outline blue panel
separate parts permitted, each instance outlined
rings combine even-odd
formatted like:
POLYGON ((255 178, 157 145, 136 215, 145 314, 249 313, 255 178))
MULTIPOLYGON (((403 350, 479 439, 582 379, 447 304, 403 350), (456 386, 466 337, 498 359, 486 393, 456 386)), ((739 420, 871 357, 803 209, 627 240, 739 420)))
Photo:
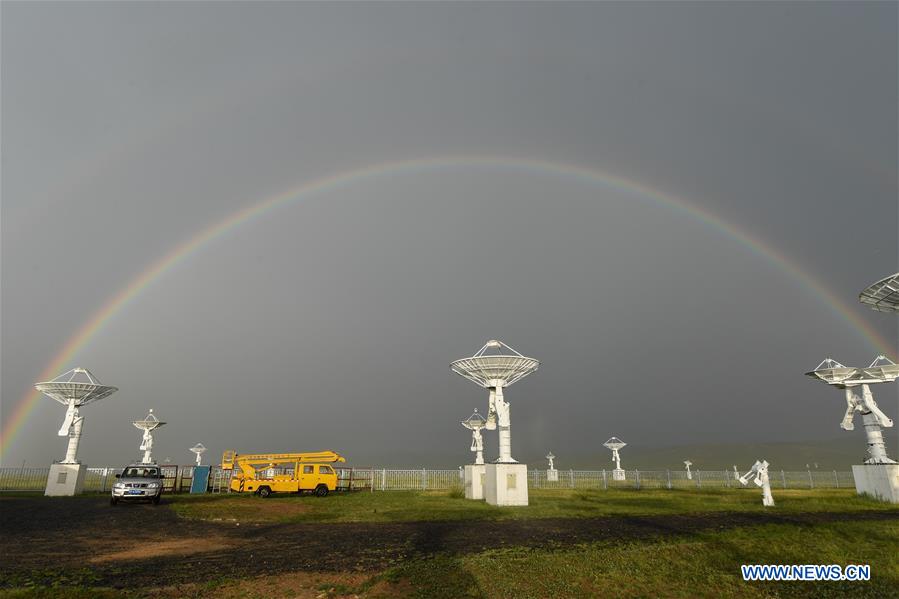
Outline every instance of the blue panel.
POLYGON ((195 466, 191 484, 191 488, 190 493, 207 493, 208 482, 210 471, 210 466, 195 466))

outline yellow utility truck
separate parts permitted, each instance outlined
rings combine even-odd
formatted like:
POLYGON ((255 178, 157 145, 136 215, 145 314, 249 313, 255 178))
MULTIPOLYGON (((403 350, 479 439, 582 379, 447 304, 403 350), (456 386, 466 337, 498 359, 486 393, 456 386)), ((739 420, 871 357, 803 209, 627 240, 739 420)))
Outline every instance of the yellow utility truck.
POLYGON ((334 451, 299 453, 240 454, 230 450, 223 453, 221 466, 223 471, 228 470, 232 471, 230 486, 231 492, 245 492, 254 493, 266 498, 274 492, 298 493, 308 491, 322 497, 337 489, 338 478, 336 470, 330 464, 346 461, 344 457, 334 451))

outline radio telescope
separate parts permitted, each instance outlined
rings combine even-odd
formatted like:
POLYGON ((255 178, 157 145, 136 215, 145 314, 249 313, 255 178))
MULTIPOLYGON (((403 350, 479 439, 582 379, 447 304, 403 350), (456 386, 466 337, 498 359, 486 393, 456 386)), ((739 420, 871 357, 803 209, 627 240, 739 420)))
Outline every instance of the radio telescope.
POLYGON ((692 480, 692 474, 690 468, 692 466, 692 462, 688 460, 685 460, 684 462, 686 469, 686 475, 688 480, 692 480))
POLYGON ((69 496, 81 493, 87 468, 77 461, 77 452, 82 432, 84 418, 80 413, 81 407, 109 396, 118 391, 116 387, 101 384, 87 369, 75 368, 50 381, 36 383, 35 388, 45 395, 65 406, 66 410, 63 422, 58 432, 58 436, 69 436, 67 450, 63 460, 51 465, 44 494, 50 496, 69 496))
POLYGON ((489 390, 488 411, 485 429, 494 430, 499 426, 499 456, 495 463, 516 463, 511 454, 510 405, 503 397, 503 388, 511 385, 537 370, 539 364, 538 360, 524 356, 504 343, 496 340, 490 340, 473 356, 451 362, 451 369, 456 373, 472 381, 489 390), (506 349, 510 353, 502 353, 506 349), (490 351, 499 352, 490 354, 490 351))
POLYGON ((199 466, 201 465, 201 455, 208 449, 201 443, 199 443, 194 446, 188 450, 196 454, 196 465, 199 466))
POLYGON ((616 467, 613 471, 613 480, 625 480, 625 472, 621 468, 619 450, 626 446, 627 444, 616 437, 612 437, 606 442, 603 445, 612 451, 613 455, 612 459, 615 463, 616 467))
POLYGON ((486 425, 486 420, 483 416, 479 414, 476 408, 473 413, 468 419, 461 421, 461 424, 466 428, 472 431, 472 436, 471 451, 476 453, 475 465, 484 465, 483 450, 484 446, 481 431, 486 425))
MULTIPOLYGON (((537 370, 540 361, 525 356, 499 341, 491 340, 472 356, 452 362, 450 366, 452 371, 489 390, 488 412, 484 428, 491 430, 498 429, 499 456, 495 462, 484 466, 484 488, 486 501, 491 505, 508 506, 528 505, 527 470, 525 464, 520 464, 511 456, 510 404, 503 399, 503 388, 511 385, 537 370)), ((472 476, 478 464, 465 469, 472 469, 472 476)), ((468 487, 466 482, 466 497, 468 487)))
POLYGON ((62 424, 58 432, 58 436, 68 436, 69 440, 66 454, 60 464, 77 464, 77 452, 82 432, 84 417, 80 415, 80 407, 107 397, 116 392, 118 388, 102 384, 85 368, 75 368, 50 381, 36 383, 34 387, 45 395, 67 407, 66 413, 62 424))
POLYGON ((899 312, 899 273, 895 273, 871 285, 862 291, 859 296, 859 301, 870 306, 873 309, 885 312, 899 312))
POLYGON ((549 482, 558 482, 559 478, 559 473, 554 467, 554 460, 556 456, 551 452, 549 452, 546 457, 548 461, 549 468, 546 472, 547 480, 549 482))
POLYGON ((759 461, 757 460, 754 464, 749 472, 739 478, 740 483, 744 486, 748 484, 750 477, 755 476, 753 483, 762 488, 763 496, 763 505, 767 507, 773 507, 774 503, 768 475, 768 462, 763 460, 759 461))
POLYGON ((825 359, 816 369, 805 374, 845 391, 847 409, 840 426, 845 430, 854 430, 853 420, 856 412, 860 412, 866 432, 869 456, 863 463, 868 464, 897 464, 887 456, 882 433, 882 427, 893 427, 893 421, 881 411, 874 400, 870 385, 894 381, 899 375, 899 366, 881 354, 866 368, 847 367, 830 358, 825 359), (861 387, 861 395, 854 393, 857 387, 861 387))
POLYGON ((144 452, 142 460, 142 464, 149 464, 153 463, 151 456, 153 441, 152 431, 153 431, 166 424, 166 422, 159 421, 157 417, 153 414, 153 410, 150 409, 147 416, 142 420, 133 421, 133 425, 138 429, 143 431, 142 443, 138 448, 144 452))

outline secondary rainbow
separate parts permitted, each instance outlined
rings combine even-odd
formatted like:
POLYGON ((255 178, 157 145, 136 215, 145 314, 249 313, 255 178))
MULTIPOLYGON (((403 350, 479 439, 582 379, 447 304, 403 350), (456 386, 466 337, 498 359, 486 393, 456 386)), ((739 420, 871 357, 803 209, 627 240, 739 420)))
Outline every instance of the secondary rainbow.
MULTIPOLYGON (((612 175, 588 167, 531 159, 500 156, 446 156, 379 163, 337 173, 302 183, 284 192, 249 205, 201 231, 173 249, 143 271, 112 297, 71 337, 35 380, 42 381, 51 379, 67 368, 78 352, 117 314, 134 298, 155 281, 199 250, 237 227, 253 221, 270 211, 313 194, 329 191, 379 177, 404 175, 435 170, 467 168, 522 171, 574 179, 591 184, 612 187, 686 214, 698 221, 722 232, 754 253, 765 258, 799 282, 882 353, 893 356, 896 351, 892 344, 866 322, 845 302, 813 277, 765 242, 708 211, 685 200, 636 181, 612 175)), ((21 399, 6 422, 0 440, 0 461, 41 396, 32 390, 21 399)))

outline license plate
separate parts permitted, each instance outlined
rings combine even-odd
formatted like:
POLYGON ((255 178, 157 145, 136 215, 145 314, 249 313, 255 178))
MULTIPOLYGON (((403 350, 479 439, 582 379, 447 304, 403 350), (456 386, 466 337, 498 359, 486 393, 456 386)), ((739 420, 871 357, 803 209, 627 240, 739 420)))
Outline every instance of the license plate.
POLYGON ((139 495, 143 493, 142 491, 138 490, 129 490, 128 489, 127 494, 132 495, 139 495))

